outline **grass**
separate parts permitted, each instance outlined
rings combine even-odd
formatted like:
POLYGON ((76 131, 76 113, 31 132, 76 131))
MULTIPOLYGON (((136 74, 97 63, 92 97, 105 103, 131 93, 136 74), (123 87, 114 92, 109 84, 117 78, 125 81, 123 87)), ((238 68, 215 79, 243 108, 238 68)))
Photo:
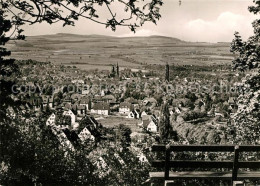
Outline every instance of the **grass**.
POLYGON ((136 125, 139 123, 141 123, 141 120, 133 119, 126 118, 125 116, 115 116, 111 115, 106 117, 102 116, 102 117, 98 116, 94 117, 97 118, 100 123, 105 127, 109 127, 109 128, 117 126, 120 124, 123 124, 129 127, 132 131, 133 132, 139 132, 141 131, 139 127, 136 125), (100 117, 100 119, 98 118, 100 117))

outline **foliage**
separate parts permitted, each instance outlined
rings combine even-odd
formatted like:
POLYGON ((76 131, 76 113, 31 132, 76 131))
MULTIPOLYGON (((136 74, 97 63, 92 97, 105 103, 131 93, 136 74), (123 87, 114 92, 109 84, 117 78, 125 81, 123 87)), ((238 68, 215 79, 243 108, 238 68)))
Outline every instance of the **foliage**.
POLYGON ((131 143, 131 138, 130 136, 132 132, 130 128, 129 128, 123 124, 120 124, 117 129, 117 131, 116 135, 117 139, 120 143, 120 145, 124 148, 129 147, 131 143))
POLYGON ((207 116, 207 113, 198 111, 190 111, 185 113, 184 112, 183 116, 182 116, 185 121, 196 120, 194 119, 202 118, 207 116))
POLYGON ((7 50, 4 46, 8 41, 10 37, 6 37, 5 33, 11 30, 12 25, 11 21, 6 19, 6 16, 4 16, 4 12, 0 9, 0 101, 1 99, 0 106, 0 121, 2 122, 7 120, 7 116, 6 115, 8 107, 11 106, 15 109, 18 110, 17 106, 18 102, 13 99, 13 94, 12 88, 15 83, 13 80, 12 75, 14 75, 14 73, 18 72, 18 67, 15 63, 15 60, 7 57, 11 55, 11 52, 7 50))
POLYGON ((26 121, 14 122, 7 124, 1 125, 1 135, 5 136, 1 139, 1 162, 3 161, 2 157, 4 157, 4 163, 7 167, 5 171, 1 172, 3 176, 0 183, 8 185, 13 184, 22 184, 26 185, 34 183, 53 184, 85 184, 89 183, 92 178, 91 171, 93 167, 85 156, 88 152, 87 148, 78 149, 77 151, 61 148, 60 143, 57 136, 53 134, 51 127, 43 124, 44 120, 31 119, 26 121))
POLYGON ((176 131, 173 131, 173 129, 170 120, 170 116, 169 107, 168 103, 164 103, 161 108, 161 115, 159 121, 159 130, 160 138, 163 143, 165 143, 171 139, 178 140, 178 137, 176 131))
POLYGON ((191 100, 193 102, 195 102, 197 99, 197 95, 196 97, 195 93, 187 92, 187 95, 186 93, 185 98, 187 98, 191 100))
MULTIPOLYGON (((254 31, 254 35, 248 38, 248 40, 243 42, 237 31, 235 34, 235 37, 231 45, 231 51, 238 55, 238 56, 233 62, 235 68, 242 71, 249 70, 250 74, 245 78, 246 82, 244 84, 241 94, 238 99, 238 110, 234 117, 235 123, 235 142, 240 143, 255 144, 260 142, 259 136, 260 122, 260 105, 259 107, 260 99, 260 84, 259 86, 260 74, 259 66, 260 60, 260 42, 259 44, 260 36, 260 19, 256 19, 252 24, 254 31)), ((249 7, 249 11, 255 14, 260 14, 260 0, 254 0, 255 6, 249 7)))
POLYGON ((134 32, 137 27, 142 26, 146 22, 152 22, 156 24, 156 20, 159 20, 161 16, 159 12, 160 8, 163 4, 162 0, 151 0, 147 2, 140 2, 136 0, 120 0, 116 1, 112 0, 52 0, 36 0, 28 1, 30 0, 21 1, 17 0, 11 1, 1 1, 0 3, 1 9, 6 12, 10 21, 15 27, 14 29, 17 31, 17 38, 25 38, 20 34, 24 31, 18 27, 20 26, 26 24, 24 23, 32 24, 44 22, 51 24, 61 21, 63 22, 63 26, 70 25, 74 26, 76 21, 81 18, 90 20, 96 23, 104 25, 106 27, 110 27, 114 32, 118 26, 122 26, 127 27, 134 32), (102 18, 99 11, 108 12, 109 16, 102 18), (123 7, 115 12, 112 10, 116 7, 123 7), (123 15, 124 16, 120 16, 122 11, 123 15))

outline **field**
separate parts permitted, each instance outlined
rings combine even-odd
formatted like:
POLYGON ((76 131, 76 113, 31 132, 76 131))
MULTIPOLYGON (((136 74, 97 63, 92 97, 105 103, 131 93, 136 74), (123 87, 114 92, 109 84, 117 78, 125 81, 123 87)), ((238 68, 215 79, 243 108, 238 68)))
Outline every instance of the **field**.
POLYGON ((187 42, 174 38, 161 36, 139 37, 123 37, 125 38, 96 35, 84 35, 62 34, 57 34, 55 35, 32 36, 26 38, 26 41, 10 41, 7 46, 12 52, 12 57, 19 59, 31 59, 41 61, 49 61, 57 64, 72 65, 76 66, 82 69, 111 69, 111 65, 118 63, 120 67, 137 68, 142 68, 143 66, 157 64, 165 64, 167 61, 169 64, 182 65, 198 65, 231 64, 233 56, 229 51, 229 43, 197 43, 187 42))
POLYGON ((123 116, 114 116, 110 115, 109 117, 104 116, 100 117, 100 115, 98 115, 95 117, 103 126, 111 128, 112 127, 118 126, 119 124, 123 124, 129 127, 132 131, 133 132, 140 132, 141 130, 138 126, 137 124, 141 123, 141 120, 134 119, 130 119, 126 118, 123 116))

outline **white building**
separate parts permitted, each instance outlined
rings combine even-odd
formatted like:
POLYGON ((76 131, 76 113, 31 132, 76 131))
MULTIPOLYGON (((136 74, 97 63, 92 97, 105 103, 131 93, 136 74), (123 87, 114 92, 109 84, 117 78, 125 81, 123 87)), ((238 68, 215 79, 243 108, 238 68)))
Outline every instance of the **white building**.
POLYGON ((76 115, 70 110, 66 111, 64 111, 63 114, 65 116, 70 116, 71 118, 71 123, 72 125, 76 123, 76 115))
POLYGON ((133 105, 132 104, 127 102, 122 102, 124 103, 120 103, 119 108, 119 112, 120 114, 124 114, 128 115, 132 110, 133 112, 133 105))
POLYGON ((80 134, 78 136, 81 140, 83 142, 87 140, 95 141, 95 138, 86 127, 80 132, 80 134))
POLYGON ((151 120, 148 125, 147 128, 148 131, 153 132, 157 132, 157 126, 154 122, 154 121, 151 120))
POLYGON ((95 103, 95 104, 91 110, 92 113, 95 113, 101 115, 109 115, 110 113, 110 107, 108 103, 104 103, 100 102, 101 103, 95 103))
POLYGON ((55 120, 56 116, 53 112, 50 117, 47 119, 46 124, 47 125, 54 125, 55 124, 55 120))

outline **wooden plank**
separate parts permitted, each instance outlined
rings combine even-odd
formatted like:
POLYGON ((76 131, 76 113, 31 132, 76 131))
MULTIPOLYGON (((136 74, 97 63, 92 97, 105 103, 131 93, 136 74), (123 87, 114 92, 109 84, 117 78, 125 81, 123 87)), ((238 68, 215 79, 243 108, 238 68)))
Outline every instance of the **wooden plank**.
POLYGON ((247 168, 256 169, 260 169, 260 162, 258 161, 240 161, 242 162, 238 162, 238 168, 247 168))
MULTIPOLYGON (((170 172, 169 177, 170 180, 175 179, 179 179, 181 178, 186 179, 203 178, 217 178, 226 179, 230 179, 232 176, 231 172, 222 172, 202 171, 198 172, 192 171, 186 171, 182 172, 170 172)), ((164 179, 164 172, 150 172, 149 174, 151 179, 164 179)))
MULTIPOLYGON (((169 161, 169 166, 172 168, 233 168, 233 161, 197 161, 185 160, 187 161, 179 160, 171 160, 173 161, 169 161)), ((242 162, 238 162, 238 168, 246 168, 255 169, 259 168, 260 170, 260 162, 258 161, 240 161, 242 162)), ((152 163, 152 167, 162 168, 165 167, 165 161, 163 160, 153 160, 152 163)))
MULTIPOLYGON (((232 178, 232 173, 230 172, 223 172, 205 171, 187 171, 183 172, 170 172, 169 174, 169 178, 170 180, 175 179, 204 179, 208 178, 213 179, 227 179, 227 180, 232 178)), ((260 181, 260 172, 252 171, 246 171, 242 172, 239 172, 237 176, 238 181, 239 180, 248 179, 259 179, 260 181)), ((151 179, 164 179, 164 172, 150 172, 149 175, 151 179)))
MULTIPOLYGON (((173 161, 169 161, 169 165, 168 166, 172 168, 231 168, 229 169, 233 168, 233 161, 199 161, 185 160, 187 161, 179 160, 171 160, 173 161)), ((163 168, 165 165, 165 161, 161 160, 156 160, 152 161, 152 167, 163 168)))
MULTIPOLYGON (((234 150, 234 145, 200 145, 173 145, 175 146, 170 146, 170 150, 174 152, 192 151, 194 152, 198 151, 207 152, 233 152, 234 150)), ((152 151, 164 151, 166 150, 165 145, 153 145, 152 147, 152 151)))
POLYGON ((165 145, 161 145, 160 144, 156 145, 152 145, 152 151, 156 152, 165 151, 166 149, 165 145))
POLYGON ((241 152, 246 152, 244 151, 249 152, 260 152, 260 145, 240 145, 239 148, 240 153, 241 152))
MULTIPOLYGON (((178 150, 179 151, 211 151, 212 148, 214 150, 212 151, 226 152, 224 151, 233 152, 234 150, 234 145, 175 145, 170 147, 175 149, 174 151, 178 150)), ((243 151, 250 152, 260 152, 260 145, 240 145, 240 152, 245 152, 243 151)), ((165 151, 165 145, 160 145, 162 144, 157 145, 157 144, 152 146, 152 151, 165 151)))

